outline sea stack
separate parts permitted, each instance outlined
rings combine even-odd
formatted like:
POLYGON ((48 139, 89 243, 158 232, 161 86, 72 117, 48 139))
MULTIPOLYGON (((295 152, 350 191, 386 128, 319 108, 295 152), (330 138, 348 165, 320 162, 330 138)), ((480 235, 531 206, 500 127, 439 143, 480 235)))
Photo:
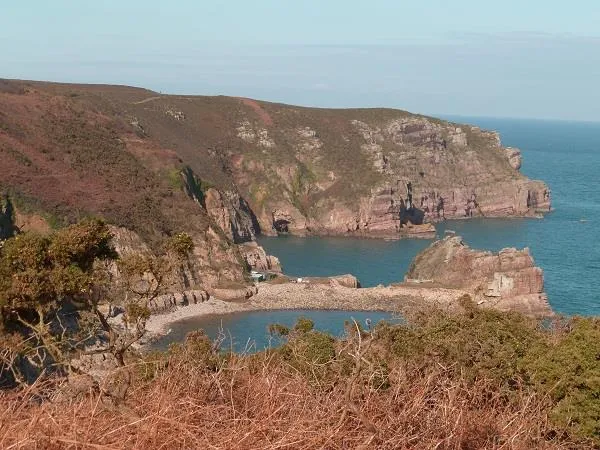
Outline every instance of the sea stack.
POLYGON ((497 253, 471 249, 460 236, 449 236, 435 242, 416 256, 405 278, 406 283, 419 283, 425 286, 429 284, 455 289, 460 289, 470 293, 477 304, 505 311, 517 311, 534 316, 543 316, 552 315, 552 311, 548 303, 544 289, 543 270, 535 265, 529 249, 504 248, 497 253))

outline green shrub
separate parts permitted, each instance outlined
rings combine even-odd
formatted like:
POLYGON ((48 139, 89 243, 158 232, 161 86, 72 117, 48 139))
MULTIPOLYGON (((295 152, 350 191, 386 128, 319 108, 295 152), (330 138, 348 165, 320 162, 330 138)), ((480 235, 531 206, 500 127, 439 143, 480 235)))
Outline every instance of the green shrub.
POLYGON ((294 331, 302 333, 307 333, 313 330, 314 326, 314 322, 312 320, 305 317, 299 317, 297 320, 296 324, 294 326, 294 331))
POLYGON ((569 325, 567 332, 559 334, 557 339, 547 339, 531 349, 523 363, 523 372, 529 376, 529 381, 538 391, 548 395, 555 404, 551 416, 554 421, 561 425, 573 430, 576 435, 595 439, 600 444, 600 320, 596 318, 575 318, 569 325))
POLYGON ((526 355, 527 350, 543 338, 542 334, 530 320, 521 315, 506 313, 480 308, 469 308, 463 313, 452 315, 440 312, 432 312, 424 313, 408 324, 381 329, 377 332, 389 340, 389 349, 395 356, 420 364, 436 361, 458 372, 471 381, 482 377, 492 379, 506 385, 511 385, 520 382, 519 361, 526 355))
POLYGON ((318 331, 313 330, 314 324, 312 321, 306 318, 299 318, 294 327, 293 332, 289 333, 288 341, 280 348, 280 353, 283 358, 289 365, 309 379, 313 384, 321 384, 328 376, 332 375, 331 366, 336 357, 335 345, 336 341, 331 335, 318 331))
POLYGON ((275 336, 288 336, 290 332, 290 328, 280 324, 270 324, 268 327, 268 331, 270 335, 275 336))
POLYGON ((185 185, 182 173, 179 169, 175 168, 167 171, 167 179, 169 183, 170 187, 176 190, 183 190, 185 185))

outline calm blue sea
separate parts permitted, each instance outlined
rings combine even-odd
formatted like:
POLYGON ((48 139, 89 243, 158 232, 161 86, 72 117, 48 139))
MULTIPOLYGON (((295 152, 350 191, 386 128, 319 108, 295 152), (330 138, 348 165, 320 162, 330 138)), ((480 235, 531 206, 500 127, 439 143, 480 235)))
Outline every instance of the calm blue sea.
POLYGON ((236 352, 253 352, 280 345, 281 341, 276 337, 269 335, 268 330, 269 325, 277 323, 291 328, 301 316, 312 320, 316 329, 327 332, 335 336, 342 336, 344 332, 344 323, 355 320, 364 327, 368 327, 367 319, 373 327, 381 320, 393 323, 400 320, 392 314, 386 312, 298 310, 276 310, 274 311, 258 311, 235 313, 218 316, 208 316, 185 319, 172 325, 172 331, 152 344, 151 348, 159 350, 166 350, 171 343, 182 342, 187 333, 202 328, 211 339, 222 338, 221 349, 231 349, 236 352))
MULTIPOLYGON (((506 247, 529 247, 538 265, 544 269, 546 288, 551 305, 555 311, 567 314, 600 315, 600 297, 596 289, 600 273, 600 123, 591 123, 462 117, 446 117, 457 122, 469 123, 500 132, 503 145, 521 148, 523 156, 522 172, 531 178, 544 180, 551 187, 554 211, 543 219, 529 219, 450 221, 438 225, 439 236, 447 229, 456 230, 472 248, 496 250, 506 247)), ((388 241, 369 239, 339 238, 304 238, 286 237, 272 238, 262 237, 259 242, 271 253, 279 257, 286 273, 299 276, 308 275, 322 276, 346 273, 356 274, 363 286, 372 286, 402 280, 412 258, 431 242, 419 240, 388 241)))

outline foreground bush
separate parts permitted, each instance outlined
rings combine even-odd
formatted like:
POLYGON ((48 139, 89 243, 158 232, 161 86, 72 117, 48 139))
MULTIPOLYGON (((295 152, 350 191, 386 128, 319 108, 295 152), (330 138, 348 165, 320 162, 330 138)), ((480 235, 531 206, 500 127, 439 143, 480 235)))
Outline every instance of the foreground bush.
POLYGON ((600 444, 598 426, 600 363, 600 327, 597 319, 580 319, 540 325, 517 315, 499 313, 468 306, 463 314, 449 315, 433 311, 410 318, 404 326, 380 326, 370 333, 353 324, 349 324, 347 337, 338 341, 315 330, 306 321, 284 334, 287 341, 281 348, 252 355, 224 354, 201 333, 196 333, 166 354, 153 354, 131 363, 135 376, 126 402, 116 405, 97 392, 75 400, 57 394, 65 391, 65 385, 41 385, 25 390, 0 393, 0 448, 20 445, 26 448, 221 448, 225 449, 400 448, 593 448, 600 444))

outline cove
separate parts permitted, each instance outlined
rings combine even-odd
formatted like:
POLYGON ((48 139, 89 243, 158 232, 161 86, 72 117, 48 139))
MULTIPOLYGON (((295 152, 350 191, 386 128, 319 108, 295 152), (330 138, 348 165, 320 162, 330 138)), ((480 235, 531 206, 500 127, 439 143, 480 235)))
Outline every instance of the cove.
MULTIPOLYGON (((500 132, 503 145, 521 148, 523 157, 522 172, 533 179, 542 179, 550 186, 554 211, 542 219, 478 219, 447 221, 437 225, 438 236, 443 236, 446 230, 452 230, 463 237, 471 248, 497 251, 505 247, 529 247, 537 265, 544 270, 545 287, 552 308, 557 312, 566 314, 600 315, 600 303, 596 288, 600 273, 600 175, 600 123, 568 122, 508 119, 447 117, 458 122, 469 123, 500 132)), ((432 241, 411 239, 395 241, 371 239, 319 237, 285 237, 260 237, 259 242, 267 251, 280 259, 284 272, 296 276, 323 276, 352 273, 367 287, 401 281, 415 255, 429 245, 432 241)))
POLYGON ((317 330, 326 332, 338 337, 344 335, 344 323, 353 319, 365 328, 367 319, 371 321, 372 326, 383 320, 394 323, 400 320, 391 313, 376 311, 347 311, 325 310, 272 310, 268 311, 254 311, 217 315, 202 316, 183 320, 171 324, 171 332, 151 343, 148 348, 152 350, 166 350, 170 344, 184 341, 186 334, 199 329, 203 329, 211 339, 217 338, 222 330, 225 338, 221 347, 227 349, 231 348, 235 352, 254 352, 281 345, 280 339, 271 337, 268 332, 268 325, 276 323, 290 327, 294 325, 299 317, 305 317, 312 320, 317 330))

